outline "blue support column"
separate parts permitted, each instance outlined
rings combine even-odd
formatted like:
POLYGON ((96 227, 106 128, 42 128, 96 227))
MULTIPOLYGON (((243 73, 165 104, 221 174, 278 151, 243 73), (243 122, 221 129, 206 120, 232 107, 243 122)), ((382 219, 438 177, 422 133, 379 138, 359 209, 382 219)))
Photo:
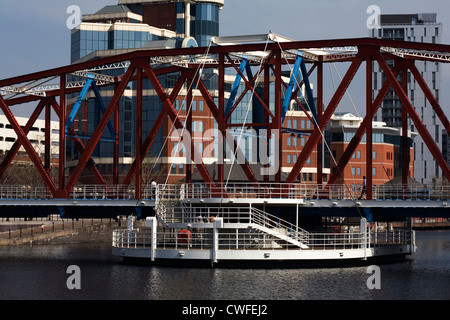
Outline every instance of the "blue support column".
POLYGON ((241 74, 243 74, 246 69, 247 73, 250 68, 249 64, 247 59, 243 59, 240 65, 239 70, 241 72, 237 74, 233 85, 232 90, 225 109, 224 115, 226 116, 230 111, 234 104, 236 97, 238 89, 239 89, 240 83, 242 79, 241 74))
POLYGON ((281 124, 283 125, 286 114, 289 107, 290 102, 292 98, 292 95, 296 88, 298 83, 302 80, 297 81, 297 77, 301 76, 303 78, 305 87, 306 95, 306 99, 308 103, 309 108, 312 113, 315 120, 316 120, 314 124, 316 126, 318 123, 318 118, 313 96, 310 84, 308 73, 306 67, 305 62, 300 51, 299 50, 294 66, 286 92, 283 102, 282 107, 282 115, 281 124))
MULTIPOLYGON (((65 132, 66 136, 70 136, 69 131, 74 122, 75 118, 79 111, 81 107, 83 100, 85 99, 86 95, 92 85, 92 87, 94 92, 102 113, 106 112, 106 108, 100 93, 99 89, 96 85, 94 75, 88 74, 86 83, 82 89, 72 110, 67 119, 65 126, 65 132)), ((105 139, 114 143, 116 135, 112 122, 108 120, 108 124, 107 124, 111 137, 110 139, 105 139)), ((84 138, 89 139, 89 136, 76 135, 80 138, 84 138)))

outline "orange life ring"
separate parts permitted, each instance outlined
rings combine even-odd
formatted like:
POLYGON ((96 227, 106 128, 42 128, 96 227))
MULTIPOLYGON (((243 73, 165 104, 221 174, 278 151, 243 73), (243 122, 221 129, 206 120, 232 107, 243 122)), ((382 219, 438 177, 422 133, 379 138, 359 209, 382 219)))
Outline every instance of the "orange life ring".
POLYGON ((191 232, 188 230, 179 230, 178 233, 178 243, 189 243, 191 239, 191 232))

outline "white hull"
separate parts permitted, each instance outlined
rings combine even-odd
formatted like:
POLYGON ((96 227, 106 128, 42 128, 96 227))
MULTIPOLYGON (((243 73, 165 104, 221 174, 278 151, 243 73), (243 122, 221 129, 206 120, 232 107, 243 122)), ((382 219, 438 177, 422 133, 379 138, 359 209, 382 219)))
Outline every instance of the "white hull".
POLYGON ((319 267, 324 262, 334 263, 363 264, 377 259, 389 261, 396 260, 404 258, 406 254, 411 254, 411 247, 408 245, 397 245, 388 247, 364 249, 334 250, 255 250, 220 250, 214 253, 212 250, 192 250, 180 248, 176 249, 167 249, 155 250, 153 258, 149 249, 129 248, 121 248, 113 247, 113 254, 125 258, 125 260, 141 261, 145 263, 164 264, 171 264, 177 266, 184 266, 196 262, 207 265, 213 264, 219 266, 222 264, 227 265, 235 264, 237 266, 243 263, 254 263, 263 266, 266 264, 286 262, 286 264, 295 263, 301 264, 306 263, 313 265, 315 261, 319 267), (215 253, 216 259, 211 259, 215 253))

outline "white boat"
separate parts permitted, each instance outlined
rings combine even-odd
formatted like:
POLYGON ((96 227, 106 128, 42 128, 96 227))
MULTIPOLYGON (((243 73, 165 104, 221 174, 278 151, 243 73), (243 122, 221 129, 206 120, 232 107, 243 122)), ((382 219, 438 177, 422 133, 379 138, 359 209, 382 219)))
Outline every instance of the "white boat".
POLYGON ((334 228, 327 232, 315 232, 302 229, 297 221, 293 223, 284 220, 279 216, 266 212, 283 204, 282 211, 305 205, 302 199, 260 198, 249 199, 239 191, 239 197, 226 199, 202 197, 178 197, 177 192, 169 192, 170 198, 159 197, 156 202, 156 212, 154 216, 146 217, 145 225, 137 229, 131 222, 126 229, 113 230, 112 254, 125 258, 124 261, 161 265, 188 266, 229 267, 262 266, 333 266, 371 264, 389 261, 403 260, 415 251, 414 232, 409 223, 406 229, 397 230, 381 229, 379 223, 369 223, 365 217, 361 217, 356 225, 334 228))

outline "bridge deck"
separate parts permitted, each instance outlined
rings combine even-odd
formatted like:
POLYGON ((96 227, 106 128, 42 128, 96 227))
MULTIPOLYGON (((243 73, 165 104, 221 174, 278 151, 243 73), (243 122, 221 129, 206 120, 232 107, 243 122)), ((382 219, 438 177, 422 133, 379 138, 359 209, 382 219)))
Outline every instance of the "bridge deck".
POLYGON ((400 217, 450 217, 450 188, 442 187, 414 189, 410 188, 375 188, 373 200, 357 199, 361 191, 344 186, 335 186, 327 191, 316 185, 292 185, 289 189, 284 185, 263 185, 257 189, 249 184, 238 184, 209 188, 204 184, 187 184, 183 185, 159 185, 156 192, 147 188, 142 193, 142 199, 135 199, 132 186, 80 186, 75 188, 68 199, 55 199, 43 188, 34 188, 21 186, 0 187, 0 217, 39 217, 57 214, 65 217, 80 218, 105 217, 106 218, 132 214, 145 215, 153 214, 157 200, 156 196, 162 201, 180 200, 189 205, 216 206, 255 206, 281 209, 286 212, 293 212, 305 215, 336 216, 358 216, 367 215, 381 218, 400 217))

